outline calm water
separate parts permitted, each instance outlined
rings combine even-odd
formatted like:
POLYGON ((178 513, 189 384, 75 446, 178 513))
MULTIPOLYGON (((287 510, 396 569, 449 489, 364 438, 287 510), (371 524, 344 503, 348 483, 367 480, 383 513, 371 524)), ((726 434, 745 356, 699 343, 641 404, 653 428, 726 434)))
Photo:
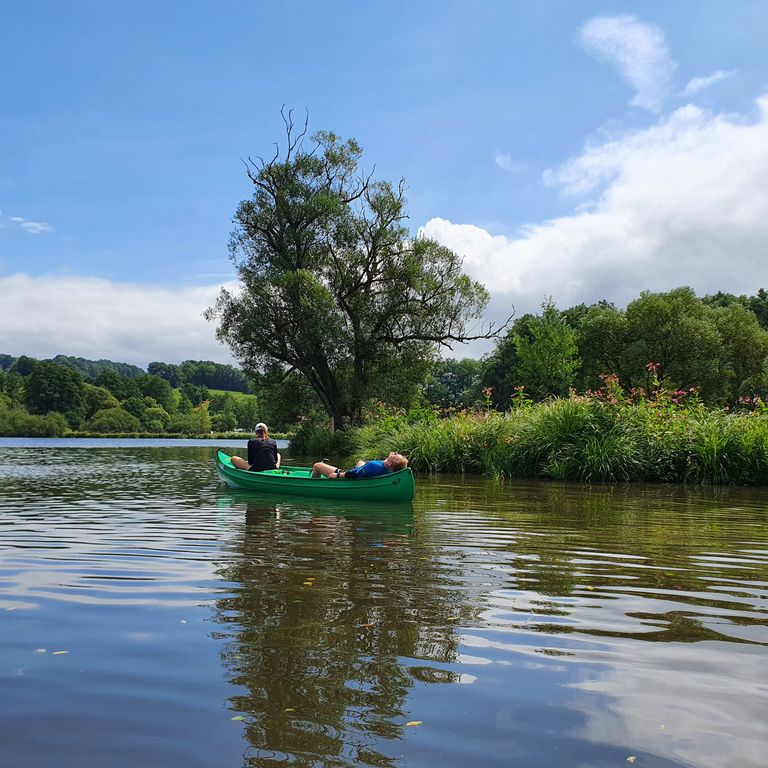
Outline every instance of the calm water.
POLYGON ((296 766, 584 767, 671 766, 764 767, 768 759, 768 492, 634 486, 595 488, 454 478, 419 478, 413 507, 339 506, 307 500, 278 499, 219 488, 213 467, 214 446, 6 447, 0 447, 0 767, 7 768, 82 768, 296 766))

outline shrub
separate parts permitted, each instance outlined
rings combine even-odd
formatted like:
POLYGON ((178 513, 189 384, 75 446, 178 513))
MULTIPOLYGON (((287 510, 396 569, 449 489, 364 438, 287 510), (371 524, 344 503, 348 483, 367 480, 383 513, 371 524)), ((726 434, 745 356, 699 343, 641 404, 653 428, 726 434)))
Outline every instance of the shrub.
POLYGON ((11 437, 55 437, 62 436, 70 430, 69 425, 63 414, 52 412, 42 416, 29 414, 24 408, 15 408, 0 411, 0 435, 11 437))
POLYGON ((140 431, 141 427, 140 421, 132 414, 122 408, 113 408, 115 407, 98 410, 85 426, 87 431, 107 433, 128 433, 140 431))
POLYGON ((297 429, 290 441, 290 453, 294 456, 310 456, 318 459, 333 456, 339 457, 348 455, 350 450, 350 441, 355 430, 338 431, 332 432, 330 428, 307 422, 297 429))

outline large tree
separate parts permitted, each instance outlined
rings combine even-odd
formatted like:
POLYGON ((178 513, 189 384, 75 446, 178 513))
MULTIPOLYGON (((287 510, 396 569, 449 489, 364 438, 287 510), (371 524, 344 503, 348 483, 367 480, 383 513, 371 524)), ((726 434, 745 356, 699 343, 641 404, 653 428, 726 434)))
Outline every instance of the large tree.
POLYGON ((361 149, 353 139, 345 142, 332 133, 320 132, 307 142, 305 129, 296 131, 289 112, 286 116, 286 145, 269 160, 247 161, 248 175, 254 186, 253 197, 239 204, 229 250, 242 284, 238 293, 223 290, 207 317, 219 319, 217 336, 228 344, 247 373, 284 376, 295 370, 307 381, 336 425, 359 422, 365 401, 392 393, 393 377, 402 391, 425 377, 438 346, 495 336, 493 329, 472 333, 469 323, 481 317, 489 296, 484 288, 462 273, 460 256, 432 240, 410 235, 403 223, 406 218, 403 182, 397 187, 358 173, 361 149))

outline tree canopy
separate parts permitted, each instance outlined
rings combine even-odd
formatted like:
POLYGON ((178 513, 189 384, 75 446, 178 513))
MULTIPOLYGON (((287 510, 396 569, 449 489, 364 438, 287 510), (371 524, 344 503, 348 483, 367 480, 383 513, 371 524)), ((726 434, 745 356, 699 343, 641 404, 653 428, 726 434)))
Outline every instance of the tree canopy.
POLYGON ((364 403, 369 399, 390 396, 424 379, 439 346, 496 335, 493 329, 472 333, 470 325, 481 317, 489 296, 485 288, 462 273, 460 256, 429 238, 410 235, 403 222, 406 218, 403 182, 396 186, 358 173, 362 150, 354 140, 343 141, 331 132, 319 132, 306 142, 306 128, 296 131, 289 112, 285 117, 286 145, 269 160, 247 161, 248 175, 254 187, 252 198, 239 203, 229 249, 241 281, 240 292, 222 291, 207 317, 219 320, 217 336, 227 343, 247 373, 281 377, 296 371, 310 384, 326 411, 339 424, 360 422, 364 403))

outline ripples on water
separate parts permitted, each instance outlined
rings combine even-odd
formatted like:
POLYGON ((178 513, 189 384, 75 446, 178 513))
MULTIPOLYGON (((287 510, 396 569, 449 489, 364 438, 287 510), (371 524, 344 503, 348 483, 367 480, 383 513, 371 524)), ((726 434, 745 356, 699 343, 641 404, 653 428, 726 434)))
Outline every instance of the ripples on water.
POLYGON ((453 478, 420 478, 414 507, 343 506, 318 501, 277 499, 219 488, 213 473, 213 448, 0 449, 0 740, 3 766, 265 766, 290 761, 297 765, 618 766, 633 758, 637 766, 764 766, 768 731, 768 528, 764 490, 627 487, 588 488, 453 478))

